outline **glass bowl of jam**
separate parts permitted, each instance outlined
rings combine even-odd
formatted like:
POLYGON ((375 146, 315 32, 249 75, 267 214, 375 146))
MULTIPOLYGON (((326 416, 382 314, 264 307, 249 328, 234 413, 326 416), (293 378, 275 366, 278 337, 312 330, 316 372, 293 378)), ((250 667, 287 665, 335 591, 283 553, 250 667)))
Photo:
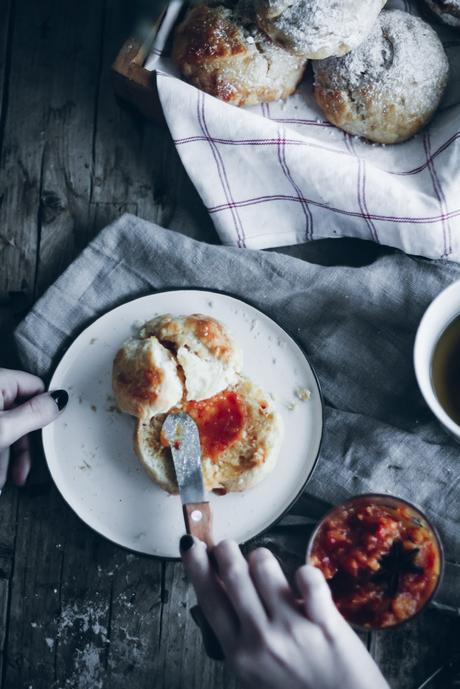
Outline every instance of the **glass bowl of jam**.
POLYGON ((335 604, 347 621, 354 626, 364 630, 390 628, 414 618, 434 596, 442 578, 443 564, 443 550, 438 534, 420 510, 402 499, 382 494, 367 494, 354 497, 335 507, 322 519, 311 536, 307 551, 307 562, 321 569, 329 584, 335 604))

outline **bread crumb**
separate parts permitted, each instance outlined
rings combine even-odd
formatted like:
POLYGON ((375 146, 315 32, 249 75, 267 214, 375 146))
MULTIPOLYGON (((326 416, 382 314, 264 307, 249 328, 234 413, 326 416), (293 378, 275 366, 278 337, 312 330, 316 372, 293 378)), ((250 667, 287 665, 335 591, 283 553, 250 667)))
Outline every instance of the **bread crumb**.
POLYGON ((311 397, 311 392, 309 389, 300 387, 294 392, 299 400, 304 401, 308 401, 311 397))
POLYGON ((294 410, 296 406, 294 402, 290 401, 292 402, 285 403, 287 404, 285 405, 289 411, 293 411, 294 410))

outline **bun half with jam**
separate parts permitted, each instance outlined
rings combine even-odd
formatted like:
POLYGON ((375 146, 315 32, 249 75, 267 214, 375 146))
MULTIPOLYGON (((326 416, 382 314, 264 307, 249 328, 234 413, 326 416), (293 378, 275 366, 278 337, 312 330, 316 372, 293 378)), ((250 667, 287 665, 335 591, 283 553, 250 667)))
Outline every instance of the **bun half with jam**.
MULTIPOLYGON (((185 402, 173 411, 185 411, 196 421, 199 430, 202 455, 202 466, 205 490, 219 492, 244 491, 261 482, 273 469, 277 461, 282 435, 282 420, 268 396, 247 378, 241 378, 236 384, 208 399, 198 402, 185 402)), ((161 430, 166 414, 153 416, 149 421, 137 420, 134 439, 135 450, 142 464, 151 478, 169 493, 179 493, 170 450, 162 443, 161 430)))

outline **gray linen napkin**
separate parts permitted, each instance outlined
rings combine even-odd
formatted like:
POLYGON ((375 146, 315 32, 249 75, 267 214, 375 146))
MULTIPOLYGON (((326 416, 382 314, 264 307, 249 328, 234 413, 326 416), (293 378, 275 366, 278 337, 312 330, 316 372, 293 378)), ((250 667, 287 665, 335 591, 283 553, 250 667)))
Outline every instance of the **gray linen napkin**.
MULTIPOLYGON (((413 259, 403 254, 384 256, 365 267, 324 267, 281 254, 206 245, 127 214, 101 232, 37 303, 16 331, 16 340, 24 367, 46 377, 75 336, 96 317, 121 303, 144 294, 173 287, 199 287, 226 291, 249 301, 267 313, 301 342, 318 374, 326 400, 325 429, 320 460, 306 491, 333 504, 353 494, 370 491, 389 492, 419 504, 440 530, 449 560, 460 563, 460 447, 444 433, 425 405, 417 388, 412 365, 412 348, 417 325, 426 307, 441 289, 460 276, 460 265, 413 259)), ((443 601, 460 607, 460 592, 453 583, 443 601)))

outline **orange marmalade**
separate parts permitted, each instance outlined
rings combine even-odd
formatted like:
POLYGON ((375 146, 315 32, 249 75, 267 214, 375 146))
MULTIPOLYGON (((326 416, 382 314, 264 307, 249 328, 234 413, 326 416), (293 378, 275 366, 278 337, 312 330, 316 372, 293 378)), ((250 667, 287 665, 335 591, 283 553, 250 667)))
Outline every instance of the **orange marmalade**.
POLYGON ((436 536, 420 514, 406 503, 390 498, 381 500, 377 497, 356 498, 335 509, 318 528, 311 547, 309 559, 310 563, 322 570, 329 584, 337 608, 350 623, 360 627, 374 629, 389 627, 411 618, 428 602, 436 587, 440 576, 441 554, 436 536))

